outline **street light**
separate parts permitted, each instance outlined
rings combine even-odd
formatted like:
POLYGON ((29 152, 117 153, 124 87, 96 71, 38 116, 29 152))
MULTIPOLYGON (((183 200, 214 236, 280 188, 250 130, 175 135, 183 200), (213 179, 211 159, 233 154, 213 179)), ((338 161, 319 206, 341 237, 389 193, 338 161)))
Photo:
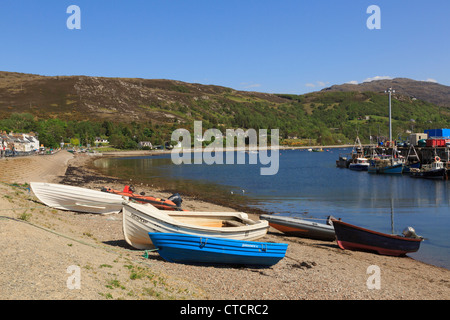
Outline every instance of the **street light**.
POLYGON ((387 88, 389 89, 385 90, 385 93, 389 93, 389 140, 391 144, 392 138, 392 129, 391 112, 391 94, 396 92, 391 88, 387 88))

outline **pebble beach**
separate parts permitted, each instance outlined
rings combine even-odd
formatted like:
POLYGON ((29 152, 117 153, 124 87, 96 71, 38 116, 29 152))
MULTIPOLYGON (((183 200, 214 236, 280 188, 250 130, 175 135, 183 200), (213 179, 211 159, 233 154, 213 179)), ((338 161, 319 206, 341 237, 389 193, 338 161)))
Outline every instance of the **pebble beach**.
MULTIPOLYGON (((390 257, 364 252, 342 250, 333 242, 286 236, 272 228, 260 241, 289 243, 287 254, 279 263, 269 268, 259 268, 187 265, 166 262, 155 252, 150 252, 146 258, 143 251, 134 249, 125 242, 122 231, 122 214, 100 215, 79 213, 52 209, 42 204, 26 186, 31 182, 63 183, 100 190, 104 185, 121 190, 126 183, 114 177, 102 176, 88 167, 94 157, 83 154, 74 155, 64 150, 52 155, 0 159, 0 234, 3 242, 0 248, 0 299, 7 300, 285 300, 450 300, 450 270, 423 263, 408 257, 390 257), (378 268, 380 277, 376 287, 371 279, 373 265, 378 268), (82 281, 74 288, 71 278, 74 270, 78 270, 82 281)), ((237 210, 195 199, 183 197, 183 208, 192 211, 235 211, 237 210)), ((137 189, 151 195, 167 198, 171 194, 145 186, 141 186, 137 189)), ((248 214, 253 219, 258 219, 258 214, 248 214)))

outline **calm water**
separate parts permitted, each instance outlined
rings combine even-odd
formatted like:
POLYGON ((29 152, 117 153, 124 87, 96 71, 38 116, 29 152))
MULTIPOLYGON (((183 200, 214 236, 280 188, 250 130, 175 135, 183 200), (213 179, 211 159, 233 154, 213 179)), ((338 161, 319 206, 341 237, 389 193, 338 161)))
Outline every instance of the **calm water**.
POLYGON ((450 269, 450 181, 437 181, 411 178, 405 175, 377 175, 337 168, 335 162, 340 153, 347 153, 351 150, 330 149, 324 152, 309 152, 302 150, 280 150, 278 174, 271 176, 260 176, 261 165, 242 164, 238 165, 205 165, 191 164, 173 165, 169 155, 127 158, 99 159, 94 164, 104 173, 132 180, 139 192, 139 182, 178 191, 181 195, 186 194, 199 194, 211 199, 221 199, 226 202, 245 200, 248 205, 268 211, 288 215, 298 215, 303 217, 324 219, 330 214, 347 222, 390 234, 392 230, 399 235, 407 225, 414 227, 417 233, 426 238, 418 253, 408 254, 415 259, 450 269))

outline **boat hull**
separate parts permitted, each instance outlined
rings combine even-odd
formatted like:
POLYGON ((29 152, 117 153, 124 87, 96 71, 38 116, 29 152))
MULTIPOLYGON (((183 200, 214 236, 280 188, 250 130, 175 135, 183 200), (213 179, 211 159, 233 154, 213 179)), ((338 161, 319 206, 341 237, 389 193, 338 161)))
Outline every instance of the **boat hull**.
POLYGON ((368 171, 369 173, 386 174, 401 174, 403 171, 403 164, 396 164, 396 165, 381 167, 379 167, 371 165, 368 167, 368 171))
POLYGON ((84 188, 66 185, 58 184, 35 182, 31 182, 30 186, 33 192, 40 201, 46 205, 56 209, 86 213, 101 214, 106 214, 119 213, 122 209, 123 196, 105 193, 100 191, 84 188))
POLYGON ((149 233, 148 235, 151 240, 158 249, 158 253, 167 261, 171 262, 193 264, 223 264, 257 266, 269 267, 274 265, 284 258, 288 245, 281 243, 272 243, 248 241, 199 236, 187 234, 167 233, 149 233))
POLYGON ((415 252, 419 250, 422 239, 413 238, 409 238, 393 235, 385 234, 359 227, 336 220, 332 220, 336 234, 336 240, 340 248, 350 250, 372 251, 382 255, 397 256, 403 256, 409 253, 415 252))
POLYGON ((446 169, 444 168, 441 169, 424 171, 423 170, 415 171, 410 171, 410 176, 413 177, 417 178, 434 179, 445 179, 446 177, 446 169))
POLYGON ((420 169, 421 165, 421 163, 419 162, 414 162, 416 163, 412 163, 404 166, 403 171, 403 173, 410 173, 412 168, 414 170, 416 169, 420 169))
POLYGON ((134 248, 144 250, 154 248, 154 245, 148 235, 148 233, 170 233, 191 234, 201 236, 243 240, 256 240, 266 235, 269 227, 268 222, 261 220, 255 221, 248 218, 247 214, 236 212, 186 212, 158 210, 154 206, 128 202, 124 202, 123 207, 123 231, 126 242, 134 248))
POLYGON ((351 170, 358 171, 368 171, 368 167, 369 167, 368 165, 358 164, 350 164, 348 168, 351 170))
POLYGON ((289 217, 273 215, 261 215, 260 218, 268 221, 270 226, 288 235, 320 240, 329 241, 335 241, 335 234, 333 226, 325 224, 289 217))

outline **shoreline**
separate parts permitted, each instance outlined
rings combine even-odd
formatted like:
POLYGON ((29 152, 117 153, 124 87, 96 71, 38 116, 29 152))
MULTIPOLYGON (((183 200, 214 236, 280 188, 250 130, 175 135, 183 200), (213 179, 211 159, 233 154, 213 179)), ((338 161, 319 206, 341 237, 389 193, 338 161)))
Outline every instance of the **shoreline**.
MULTIPOLYGON (((114 299, 137 300, 143 299, 230 300, 400 300, 450 300, 450 270, 427 264, 408 257, 399 258, 339 249, 336 243, 286 236, 271 228, 266 236, 259 241, 288 243, 288 251, 285 258, 271 268, 241 268, 185 265, 167 262, 161 259, 156 251, 151 253, 147 259, 142 257, 142 252, 129 247, 123 239, 121 214, 103 216, 56 210, 42 205, 31 192, 11 184, 35 181, 72 184, 97 189, 105 185, 123 189, 123 182, 114 177, 102 176, 90 169, 87 163, 96 157, 61 152, 55 155, 27 158, 30 160, 13 159, 2 162, 0 189, 3 195, 0 199, 0 231, 4 240, 0 270, 0 299, 46 299, 99 300, 114 299), (73 265, 80 267, 82 276, 81 289, 68 289, 67 284, 68 277, 67 268, 73 265), (377 265, 381 270, 381 289, 368 289, 368 266, 377 265)), ((199 211, 236 211, 229 207, 183 197, 183 209, 199 211)), ((167 197, 167 192, 145 187, 146 194, 167 197)), ((253 219, 258 215, 248 214, 253 219)))

